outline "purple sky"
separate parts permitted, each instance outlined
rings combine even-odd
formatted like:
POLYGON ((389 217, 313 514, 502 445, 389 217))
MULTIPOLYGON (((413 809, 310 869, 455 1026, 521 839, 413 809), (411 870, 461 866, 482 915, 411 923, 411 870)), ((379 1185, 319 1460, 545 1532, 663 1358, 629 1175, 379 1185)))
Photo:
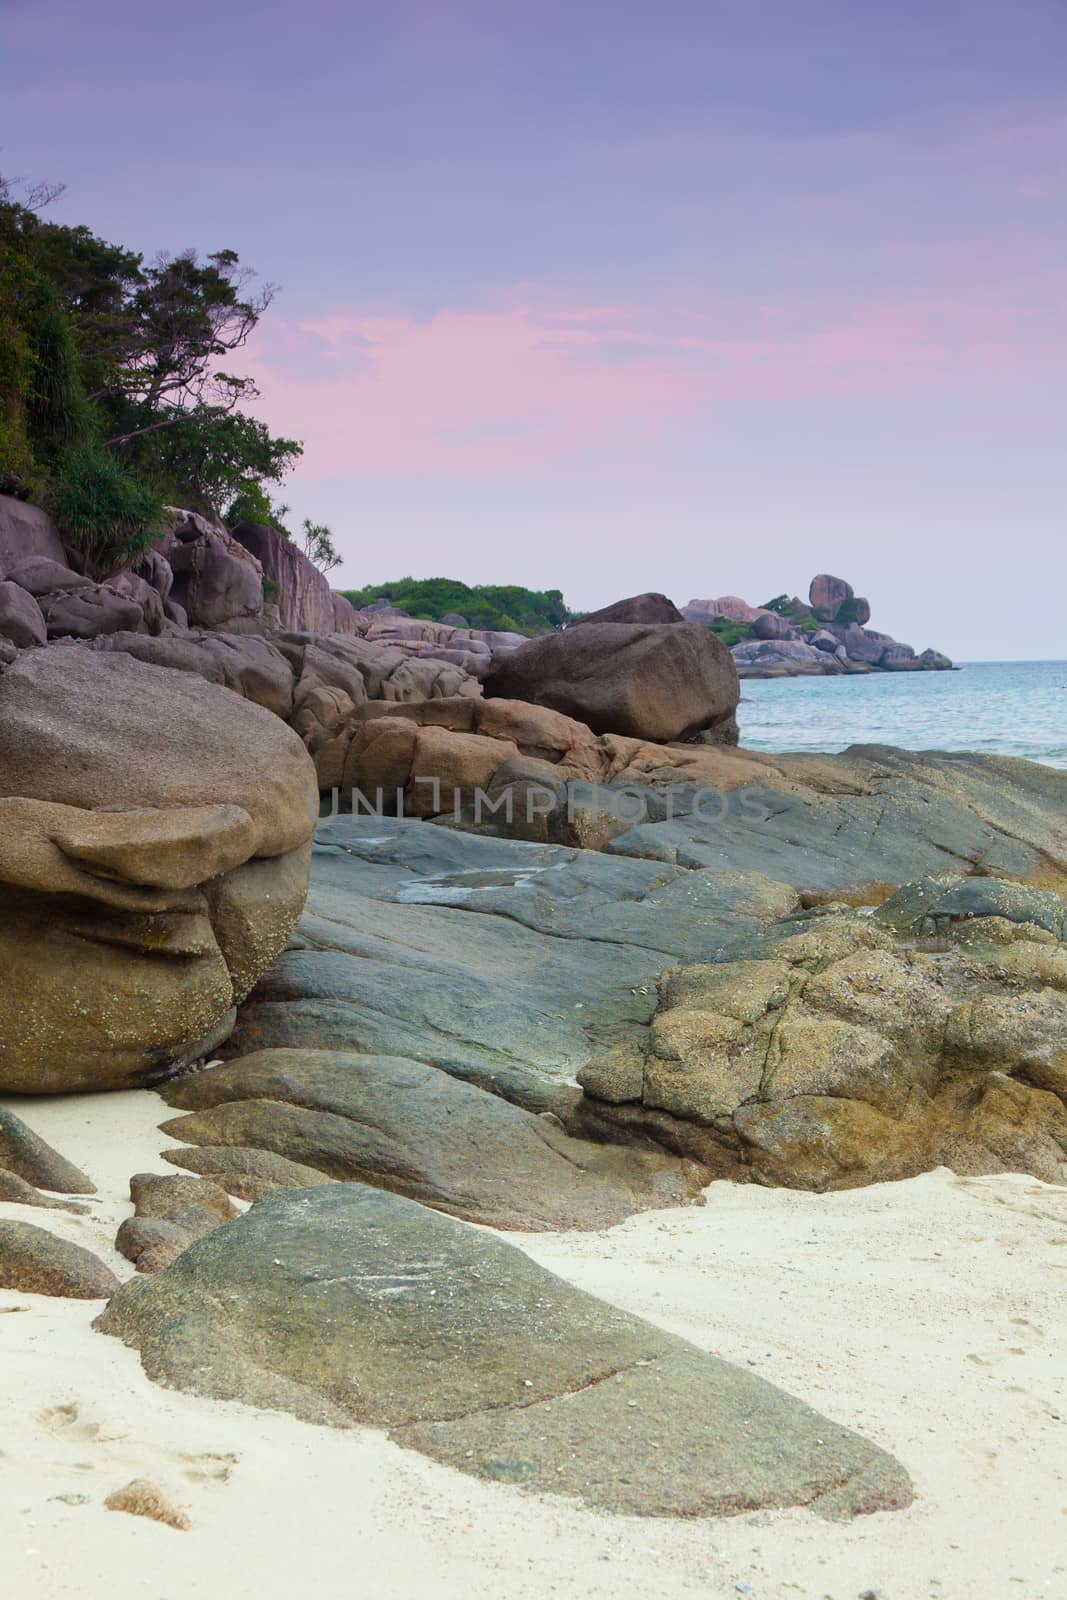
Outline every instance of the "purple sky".
POLYGON ((305 440, 305 460, 283 493, 296 512, 329 522, 346 557, 339 584, 375 582, 408 573, 562 588, 573 605, 594 606, 649 587, 688 598, 802 592, 817 569, 842 574, 873 601, 872 625, 964 658, 1067 656, 1067 206, 1067 2, 1051 0, 378 0, 148 5, 0 0, 0 164, 6 172, 68 183, 56 215, 143 250, 232 247, 283 290, 248 353, 266 421, 305 440))

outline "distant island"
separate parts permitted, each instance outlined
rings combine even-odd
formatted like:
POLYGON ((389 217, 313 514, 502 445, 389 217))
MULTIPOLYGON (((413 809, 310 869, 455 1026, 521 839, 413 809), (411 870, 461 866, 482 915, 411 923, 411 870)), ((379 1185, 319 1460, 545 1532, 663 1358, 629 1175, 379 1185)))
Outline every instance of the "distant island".
POLYGON ((828 574, 818 574, 810 581, 808 602, 782 594, 755 608, 736 596, 691 601, 681 611, 687 620, 707 624, 731 651, 741 678, 762 678, 801 675, 864 674, 876 671, 950 671, 954 665, 946 655, 929 648, 919 653, 910 645, 867 627, 872 612, 868 599, 857 596, 849 582, 828 574))
MULTIPOLYGON (((736 596, 692 600, 673 616, 706 626, 730 649, 740 677, 753 678, 952 670, 953 663, 946 655, 929 648, 918 654, 912 646, 868 627, 872 607, 844 580, 825 573, 811 579, 808 602, 782 594, 757 607, 736 596)), ((560 590, 535 591, 516 585, 468 585, 451 578, 403 579, 343 592, 356 610, 372 610, 457 627, 504 631, 534 637, 560 630, 584 616, 568 607, 560 590)))

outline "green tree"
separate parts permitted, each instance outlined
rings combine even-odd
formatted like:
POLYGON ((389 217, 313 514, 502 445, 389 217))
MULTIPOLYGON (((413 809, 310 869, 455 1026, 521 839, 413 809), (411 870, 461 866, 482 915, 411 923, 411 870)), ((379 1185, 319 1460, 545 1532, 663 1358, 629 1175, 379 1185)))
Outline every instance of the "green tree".
POLYGON ((57 190, 33 189, 20 202, 13 185, 0 178, 0 490, 47 502, 65 521, 66 536, 93 549, 92 563, 110 562, 125 538, 132 555, 142 541, 133 524, 163 499, 216 515, 227 501, 270 502, 264 485, 279 483, 302 452, 299 441, 277 437, 239 407, 256 393, 251 380, 228 371, 231 356, 244 346, 273 297, 274 287, 252 288, 253 275, 229 249, 201 258, 190 250, 146 264, 140 254, 97 237, 88 227, 57 224, 39 214, 57 190), (105 519, 94 542, 88 530, 94 514, 105 519))

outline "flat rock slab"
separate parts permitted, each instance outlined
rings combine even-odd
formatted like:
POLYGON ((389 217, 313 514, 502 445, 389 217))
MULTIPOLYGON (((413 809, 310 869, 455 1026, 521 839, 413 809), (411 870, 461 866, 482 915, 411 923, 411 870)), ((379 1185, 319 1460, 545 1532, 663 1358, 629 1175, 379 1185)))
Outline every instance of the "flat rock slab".
POLYGON ((107 1299, 119 1288, 119 1279, 92 1253, 45 1230, 25 1222, 0 1220, 0 1288, 55 1297, 81 1299, 107 1299))
POLYGON ((309 901, 295 939, 243 1008, 226 1053, 242 1056, 271 1046, 350 1050, 402 1057, 437 1067, 534 1111, 552 1110, 564 1117, 577 1098, 573 1079, 605 1037, 647 1023, 654 1007, 656 979, 671 959, 715 959, 792 907, 794 892, 757 874, 725 877, 587 851, 474 836, 407 820, 337 818, 319 825, 309 901))
POLYGON ((889 888, 924 875, 974 870, 1062 891, 1067 884, 1067 773, 1026 761, 967 754, 904 751, 885 746, 855 746, 837 756, 768 756, 768 781, 743 783, 731 796, 733 803, 722 816, 676 815, 673 820, 644 822, 605 845, 607 853, 692 868, 764 872, 808 894, 852 896, 889 888))
POLYGON ((552 1119, 533 1114, 431 1067, 405 1059, 334 1051, 281 1049, 265 1051, 174 1082, 160 1090, 169 1103, 194 1113, 165 1123, 162 1131, 196 1145, 258 1147, 336 1178, 375 1184, 476 1223, 532 1230, 608 1228, 638 1211, 697 1199, 708 1175, 698 1164, 661 1153, 570 1138, 552 1119))
POLYGON ((309 1421, 343 1426, 359 1423, 388 1428, 396 1441, 468 1473, 536 1491, 576 1495, 591 1507, 630 1514, 696 1516, 803 1504, 835 1517, 905 1507, 913 1496, 907 1473, 887 1454, 771 1385, 570 1286, 506 1243, 406 1199, 358 1185, 336 1184, 310 1191, 276 1191, 187 1250, 165 1273, 125 1285, 95 1324, 139 1351, 149 1378, 201 1395, 283 1410, 309 1421))

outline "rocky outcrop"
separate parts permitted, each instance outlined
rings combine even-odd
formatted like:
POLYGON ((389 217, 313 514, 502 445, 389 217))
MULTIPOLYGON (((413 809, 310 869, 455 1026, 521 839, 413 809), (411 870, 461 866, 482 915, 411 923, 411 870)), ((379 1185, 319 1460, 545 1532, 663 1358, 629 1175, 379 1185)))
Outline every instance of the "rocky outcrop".
POLYGON ((0 1089, 35 1093, 122 1086, 155 1079, 226 1031, 228 1013, 287 942, 303 902, 317 795, 311 763, 296 736, 277 718, 197 679, 72 643, 22 652, 0 675, 0 881, 4 886, 5 914, 0 926, 0 1089))
POLYGON ((263 606, 263 570, 257 558, 224 528, 195 513, 171 507, 173 520, 156 549, 173 573, 172 599, 181 607, 191 626, 235 633, 257 630, 261 625, 263 606))
POLYGON ((519 700, 550 707, 587 725, 594 731, 665 742, 706 734, 727 742, 736 741, 735 711, 739 694, 736 671, 728 652, 709 631, 691 624, 623 624, 602 621, 530 641, 495 661, 484 681, 485 696, 519 700))
POLYGON ((292 541, 274 527, 250 522, 242 522, 232 529, 232 537, 258 560, 264 576, 277 585, 276 602, 282 631, 329 634, 335 631, 335 597, 325 576, 292 541))
POLYGON ((353 1183, 270 1194, 244 1216, 193 1245, 164 1273, 125 1286, 96 1324, 139 1350, 147 1375, 173 1388, 273 1409, 342 1428, 360 1424, 388 1429, 395 1442, 472 1475, 538 1492, 579 1496, 588 1506, 631 1515, 703 1516, 802 1503, 835 1518, 904 1506, 912 1499, 907 1475, 888 1455, 758 1378, 569 1286, 508 1244, 406 1199, 353 1183))
POLYGON ((718 1175, 819 1190, 904 1178, 944 1163, 961 1173, 1024 1171, 1053 1184, 1067 1181, 1067 943, 1067 903, 1047 892, 976 878, 941 877, 904 887, 870 918, 844 910, 794 916, 756 936, 741 960, 667 970, 659 984, 660 1005, 642 1045, 642 1059, 621 1074, 610 1055, 580 1074, 599 1118, 702 1161, 718 1175))
POLYGON ((910 646, 866 627, 871 615, 870 604, 843 579, 821 573, 811 581, 808 603, 781 595, 766 607, 754 607, 735 596, 690 601, 682 613, 688 620, 728 633, 735 662, 742 678, 835 674, 844 672, 950 670, 953 662, 938 652, 926 649, 919 656, 910 646), (736 625, 748 625, 747 637, 737 641, 736 625))

